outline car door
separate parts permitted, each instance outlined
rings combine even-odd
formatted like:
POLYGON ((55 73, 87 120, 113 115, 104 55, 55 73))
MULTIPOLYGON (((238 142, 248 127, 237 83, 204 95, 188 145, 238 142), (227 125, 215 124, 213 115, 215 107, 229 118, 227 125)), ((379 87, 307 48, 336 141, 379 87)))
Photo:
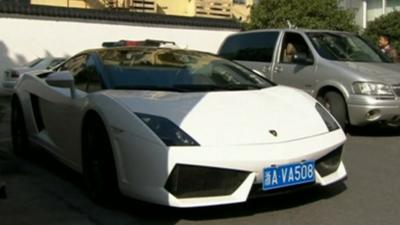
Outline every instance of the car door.
POLYGON ((281 42, 280 43, 279 53, 276 62, 272 71, 273 75, 273 81, 279 84, 295 87, 303 90, 311 94, 313 94, 316 83, 317 82, 315 74, 316 66, 315 60, 309 46, 304 38, 301 33, 293 32, 285 32, 281 42))
POLYGON ((80 134, 82 115, 82 111, 87 103, 87 92, 88 87, 87 66, 88 54, 80 54, 70 59, 60 66, 56 71, 69 71, 73 74, 75 83, 76 93, 75 97, 72 98, 68 89, 66 88, 52 87, 53 91, 52 95, 40 96, 39 103, 43 117, 43 124, 49 141, 53 146, 58 156, 74 167, 79 167, 80 152, 78 151, 80 148, 80 134))

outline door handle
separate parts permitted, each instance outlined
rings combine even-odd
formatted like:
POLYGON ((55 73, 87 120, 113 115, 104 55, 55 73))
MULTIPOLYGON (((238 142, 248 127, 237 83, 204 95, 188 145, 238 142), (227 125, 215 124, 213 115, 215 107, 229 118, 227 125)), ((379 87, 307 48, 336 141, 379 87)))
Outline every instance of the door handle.
POLYGON ((271 66, 263 66, 262 71, 264 74, 269 73, 271 70, 271 66))
POLYGON ((279 73, 283 71, 283 67, 279 66, 275 66, 273 70, 274 73, 279 73))

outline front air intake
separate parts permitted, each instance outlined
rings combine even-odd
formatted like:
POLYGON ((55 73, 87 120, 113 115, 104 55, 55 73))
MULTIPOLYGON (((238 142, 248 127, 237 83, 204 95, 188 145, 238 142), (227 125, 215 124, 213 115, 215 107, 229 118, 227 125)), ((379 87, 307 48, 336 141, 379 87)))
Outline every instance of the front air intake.
POLYGON ((177 164, 171 173, 164 188, 177 198, 183 198, 206 197, 230 195, 243 183, 250 173, 245 171, 234 170, 217 168, 197 166, 177 164))

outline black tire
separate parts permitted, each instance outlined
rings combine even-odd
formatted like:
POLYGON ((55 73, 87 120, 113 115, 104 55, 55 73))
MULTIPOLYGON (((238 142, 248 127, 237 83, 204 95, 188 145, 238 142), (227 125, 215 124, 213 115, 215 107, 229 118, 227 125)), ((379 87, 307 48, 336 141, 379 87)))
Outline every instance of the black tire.
POLYGON ((324 107, 330 111, 330 112, 335 118, 343 129, 345 129, 348 124, 347 108, 346 105, 345 101, 341 94, 335 91, 327 91, 322 97, 318 98, 318 99, 324 107))
POLYGON ((100 118, 95 117, 88 121, 85 127, 82 142, 82 160, 84 180, 90 197, 93 201, 101 205, 106 206, 112 204, 119 196, 118 184, 114 159, 111 145, 107 131, 103 123, 100 118))
POLYGON ((22 157, 27 157, 29 154, 30 150, 30 146, 28 137, 27 133, 25 120, 21 104, 19 100, 15 97, 12 100, 11 110, 12 108, 11 117, 11 129, 12 141, 13 151, 15 155, 22 157))

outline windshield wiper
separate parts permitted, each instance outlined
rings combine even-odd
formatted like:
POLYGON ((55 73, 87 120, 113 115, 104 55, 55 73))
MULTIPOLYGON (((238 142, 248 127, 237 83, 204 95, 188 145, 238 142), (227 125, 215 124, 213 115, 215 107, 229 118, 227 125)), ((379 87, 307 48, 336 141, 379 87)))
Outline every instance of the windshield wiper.
POLYGON ((264 86, 256 84, 234 84, 230 85, 222 86, 222 87, 227 89, 228 90, 248 90, 261 89, 267 87, 265 86, 264 86))
POLYGON ((184 89, 188 91, 196 92, 209 91, 214 91, 221 90, 221 87, 216 85, 210 84, 178 84, 180 85, 175 85, 172 87, 180 89, 184 89))
POLYGON ((159 91, 182 92, 198 92, 215 91, 238 90, 248 90, 261 89, 266 87, 267 86, 252 84, 237 84, 218 86, 220 85, 204 84, 182 84, 180 85, 166 86, 138 85, 127 85, 115 86, 114 89, 121 90, 144 90, 159 91))
POLYGON ((188 92, 188 90, 186 89, 174 87, 162 86, 141 85, 134 85, 130 86, 129 85, 125 86, 115 86, 114 89, 123 90, 145 90, 158 91, 162 91, 179 92, 188 92))
POLYGON ((235 90, 248 90, 261 89, 267 87, 265 86, 253 84, 237 84, 223 85, 203 84, 183 84, 181 85, 174 85, 173 87, 179 88, 180 89, 184 89, 188 91, 200 91, 198 92, 205 91, 216 91, 235 90))

